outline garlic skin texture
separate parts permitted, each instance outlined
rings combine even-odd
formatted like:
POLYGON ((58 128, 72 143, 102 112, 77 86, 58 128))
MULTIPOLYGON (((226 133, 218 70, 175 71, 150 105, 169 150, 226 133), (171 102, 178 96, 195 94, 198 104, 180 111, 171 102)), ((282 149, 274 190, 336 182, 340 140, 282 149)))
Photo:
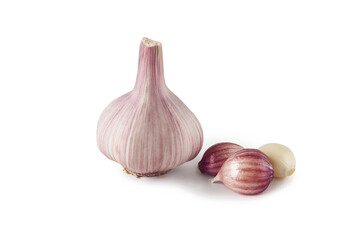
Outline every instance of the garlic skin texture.
POLYGON ((234 154, 225 161, 216 177, 211 182, 222 182, 225 186, 234 191, 241 194, 248 195, 253 195, 258 194, 266 190, 273 178, 273 169, 271 164, 268 158, 265 154, 260 151, 256 149, 242 149, 234 154))
POLYGON ((292 151, 287 147, 281 144, 275 143, 269 143, 259 147, 259 150, 265 153, 268 157, 273 166, 274 170, 274 177, 277 178, 284 178, 293 174, 295 170, 296 166, 296 162, 295 157, 292 151))
POLYGON ((203 132, 199 122, 195 116, 178 97, 167 88, 164 77, 162 47, 161 43, 149 39, 143 38, 140 44, 138 71, 135 87, 132 91, 112 101, 105 109, 99 119, 97 127, 97 143, 100 150, 106 157, 119 163, 124 167, 126 172, 139 176, 155 176, 160 175, 186 162, 195 158, 200 151, 203 143, 203 132))
POLYGON ((213 176, 216 176, 223 164, 231 155, 240 150, 244 148, 243 147, 237 144, 228 142, 221 142, 223 143, 218 143, 214 145, 207 149, 198 165, 199 170, 203 173, 213 176))

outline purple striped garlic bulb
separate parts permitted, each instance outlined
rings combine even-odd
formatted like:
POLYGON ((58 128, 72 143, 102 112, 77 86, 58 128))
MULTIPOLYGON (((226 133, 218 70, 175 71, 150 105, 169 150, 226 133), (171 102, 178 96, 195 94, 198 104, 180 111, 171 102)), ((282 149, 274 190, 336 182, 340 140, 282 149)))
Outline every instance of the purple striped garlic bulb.
POLYGON ((240 150, 244 148, 238 144, 226 142, 221 142, 223 143, 218 143, 214 145, 207 149, 198 165, 199 170, 203 173, 205 173, 209 175, 216 176, 223 164, 231 155, 240 150))
POLYGON ((212 182, 222 182, 226 186, 232 190, 238 193, 246 195, 254 195, 263 192, 269 185, 273 178, 273 168, 267 156, 262 152, 256 149, 242 149, 231 156, 222 166, 219 172, 212 182))
POLYGON ((199 122, 195 116, 178 97, 167 88, 164 77, 162 47, 161 43, 149 39, 143 38, 140 45, 137 79, 133 90, 111 102, 105 109, 99 119, 97 127, 97 143, 100 150, 106 157, 121 164, 127 172, 137 176, 155 176, 160 175, 186 162, 195 158, 201 149, 203 142, 203 132, 199 122))

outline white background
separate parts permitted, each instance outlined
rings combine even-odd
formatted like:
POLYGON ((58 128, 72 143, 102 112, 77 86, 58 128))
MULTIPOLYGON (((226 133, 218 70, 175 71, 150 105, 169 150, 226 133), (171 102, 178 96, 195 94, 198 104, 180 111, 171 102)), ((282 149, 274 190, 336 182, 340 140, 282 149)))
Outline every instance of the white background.
POLYGON ((248 239, 359 239, 359 224, 360 118, 359 109, 360 95, 357 83, 360 79, 360 1, 277 1, 79 1, 10 1, 2 0, 0 6, 0 239, 248 239), (95 136, 97 120, 101 112, 110 101, 133 89, 137 72, 138 48, 142 37, 148 37, 163 43, 165 77, 168 87, 179 96, 196 115, 203 126, 205 140, 202 151, 194 160, 159 178, 136 178, 123 172, 121 166, 109 160, 98 151, 95 136), (196 167, 204 152, 211 145, 222 141, 232 141, 247 147, 256 148, 265 143, 278 142, 286 145, 292 149, 297 159, 297 168, 293 176, 281 181, 274 180, 266 191, 256 196, 242 196, 231 191, 221 184, 211 184, 208 176, 201 175, 196 167))

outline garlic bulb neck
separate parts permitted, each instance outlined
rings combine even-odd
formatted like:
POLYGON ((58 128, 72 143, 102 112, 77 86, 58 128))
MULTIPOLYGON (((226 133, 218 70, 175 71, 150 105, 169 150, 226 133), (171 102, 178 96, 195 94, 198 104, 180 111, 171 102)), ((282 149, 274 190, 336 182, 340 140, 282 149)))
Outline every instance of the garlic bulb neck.
POLYGON ((143 38, 140 44, 139 57, 138 68, 138 72, 135 86, 133 91, 139 94, 161 95, 167 93, 167 88, 165 83, 163 65, 163 60, 162 47, 161 43, 151 40, 147 38, 143 38))

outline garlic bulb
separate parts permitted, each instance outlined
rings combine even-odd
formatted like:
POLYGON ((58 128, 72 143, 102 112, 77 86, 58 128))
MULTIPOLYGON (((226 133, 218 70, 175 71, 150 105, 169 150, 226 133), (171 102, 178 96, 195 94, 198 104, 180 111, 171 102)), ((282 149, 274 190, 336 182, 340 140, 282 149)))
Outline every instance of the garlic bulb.
POLYGON ((265 153, 273 166, 274 172, 274 177, 277 178, 284 178, 293 174, 295 170, 296 166, 296 162, 295 157, 292 151, 287 147, 281 144, 275 143, 269 143, 259 147, 259 150, 265 153))
POLYGON ((153 176, 160 175, 196 157, 201 149, 203 142, 203 132, 199 122, 195 116, 176 95, 167 88, 164 77, 162 47, 161 43, 149 39, 143 38, 140 44, 138 71, 135 87, 132 91, 112 101, 105 109, 99 119, 97 127, 97 138, 98 148, 106 157, 119 163, 124 167, 126 172, 139 176, 153 176))
POLYGON ((238 144, 226 142, 221 142, 223 143, 218 143, 214 145, 207 149, 198 165, 199 170, 203 173, 210 174, 208 175, 216 176, 224 162, 233 154, 238 151, 244 148, 238 144))
POLYGON ((260 151, 256 149, 242 149, 234 154, 226 160, 216 177, 211 182, 222 182, 226 186, 235 192, 240 193, 246 195, 254 195, 263 192, 269 185, 273 178, 273 169, 271 164, 268 158, 265 154, 260 151))

